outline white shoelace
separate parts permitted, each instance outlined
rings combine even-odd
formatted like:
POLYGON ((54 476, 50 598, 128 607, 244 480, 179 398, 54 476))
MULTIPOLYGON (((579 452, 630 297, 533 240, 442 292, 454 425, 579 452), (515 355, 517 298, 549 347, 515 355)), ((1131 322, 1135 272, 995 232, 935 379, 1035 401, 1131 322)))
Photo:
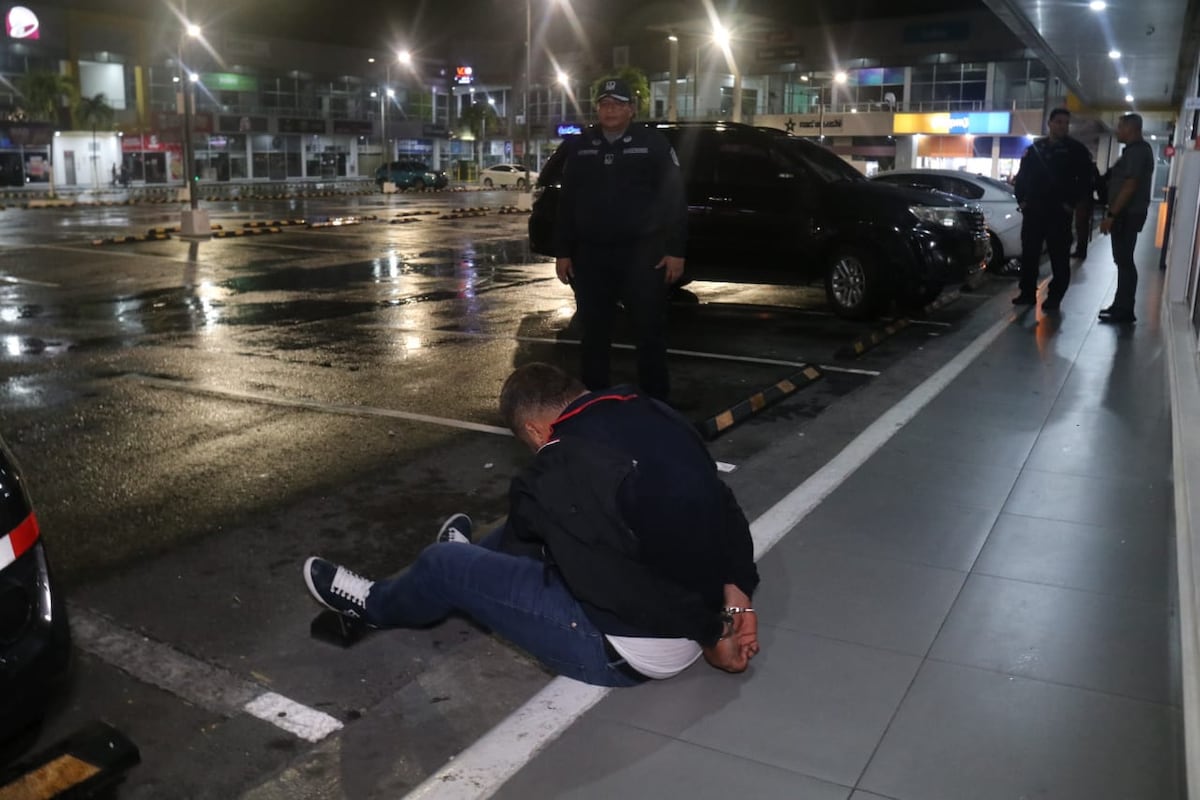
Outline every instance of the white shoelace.
POLYGON ((374 582, 343 567, 338 567, 330 587, 332 593, 348 600, 365 609, 367 595, 374 582))

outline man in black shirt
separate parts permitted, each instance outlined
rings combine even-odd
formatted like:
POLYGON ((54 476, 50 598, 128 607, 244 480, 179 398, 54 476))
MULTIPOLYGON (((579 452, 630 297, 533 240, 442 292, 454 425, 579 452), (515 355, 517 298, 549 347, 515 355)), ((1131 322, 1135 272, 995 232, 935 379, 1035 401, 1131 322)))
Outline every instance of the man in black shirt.
POLYGON ((1102 233, 1111 234, 1112 254, 1118 273, 1118 283, 1113 304, 1099 312, 1100 321, 1115 323, 1135 322, 1134 303, 1138 278, 1134 255, 1137 238, 1147 219, 1150 204, 1155 158, 1152 147, 1142 138, 1142 117, 1132 113, 1121 116, 1117 126, 1117 140, 1125 146, 1120 159, 1109 169, 1108 186, 1109 207, 1101 226, 1102 233))
POLYGON ((500 397, 501 413, 519 440, 536 453, 533 463, 511 482, 507 524, 477 544, 471 543, 471 522, 464 513, 450 517, 432 544, 399 577, 375 582, 315 556, 304 564, 304 578, 311 594, 328 608, 377 628, 427 626, 458 610, 530 653, 554 672, 597 685, 623 686, 675 676, 702 656, 713 666, 731 672, 743 672, 759 650, 756 616, 750 599, 759 582, 748 523, 692 426, 664 404, 624 387, 589 393, 579 381, 552 365, 533 363, 517 369, 506 381, 500 397))
POLYGON ((609 387, 610 346, 617 303, 622 302, 636 329, 639 385, 651 396, 665 401, 670 390, 666 358, 666 300, 669 287, 683 275, 687 220, 687 206, 677 157, 666 138, 656 130, 632 124, 637 102, 629 86, 620 79, 602 81, 597 98, 598 123, 563 143, 566 153, 555 231, 556 274, 574 289, 581 332, 581 380, 591 390, 609 387))
POLYGON ((1027 149, 1019 168, 1014 187, 1017 200, 1023 213, 1021 270, 1018 296, 1011 301, 1018 306, 1036 304, 1037 283, 1043 242, 1049 252, 1053 276, 1042 307, 1044 311, 1057 311, 1070 283, 1071 224, 1076 206, 1091 188, 1091 157, 1086 147, 1068 135, 1071 114, 1065 108, 1055 108, 1050 113, 1047 137, 1040 139, 1027 149))

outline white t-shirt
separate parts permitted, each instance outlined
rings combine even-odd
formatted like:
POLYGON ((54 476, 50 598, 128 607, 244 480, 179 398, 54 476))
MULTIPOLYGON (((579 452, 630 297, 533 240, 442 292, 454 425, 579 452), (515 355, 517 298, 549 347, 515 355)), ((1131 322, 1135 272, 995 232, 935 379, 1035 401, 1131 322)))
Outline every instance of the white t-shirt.
POLYGON ((636 671, 652 679, 665 679, 675 676, 693 664, 702 654, 702 649, 697 642, 684 638, 632 637, 605 635, 615 651, 636 671))

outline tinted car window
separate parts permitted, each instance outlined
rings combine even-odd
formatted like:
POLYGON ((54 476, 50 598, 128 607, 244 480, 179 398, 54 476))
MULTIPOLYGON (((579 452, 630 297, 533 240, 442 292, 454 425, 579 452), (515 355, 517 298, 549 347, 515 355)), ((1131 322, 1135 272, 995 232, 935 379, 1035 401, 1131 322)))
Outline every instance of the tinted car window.
POLYGON ((1012 185, 987 176, 979 175, 975 178, 989 187, 1015 196, 1015 191, 1012 185))
POLYGON ((794 139, 777 141, 779 152, 816 176, 826 182, 850 181, 855 182, 866 180, 864 176, 835 154, 817 145, 794 139))
POLYGON ((758 145, 734 140, 719 142, 717 153, 717 170, 718 180, 723 184, 758 185, 770 184, 778 174, 778 170, 773 163, 767 151, 758 145))
POLYGON ((969 199, 978 199, 982 197, 984 193, 983 188, 969 181, 963 179, 946 176, 939 176, 942 183, 942 190, 969 199))

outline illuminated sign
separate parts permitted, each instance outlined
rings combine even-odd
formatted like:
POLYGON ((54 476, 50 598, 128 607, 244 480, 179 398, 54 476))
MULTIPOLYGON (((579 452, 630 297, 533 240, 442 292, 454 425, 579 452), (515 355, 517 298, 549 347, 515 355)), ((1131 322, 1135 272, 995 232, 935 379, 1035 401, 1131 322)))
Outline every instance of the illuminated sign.
POLYGON ((234 73, 204 73, 200 75, 200 79, 204 86, 212 90, 220 90, 246 92, 254 92, 258 90, 258 82, 256 77, 234 73))
POLYGON ((458 66, 455 69, 454 83, 461 85, 468 85, 474 83, 473 68, 469 66, 458 66))
POLYGON ((893 125, 893 133, 900 134, 973 134, 978 135, 1009 134, 1012 115, 1008 112, 963 112, 961 113, 899 113, 894 116, 893 125))
POLYGON ((559 138, 571 135, 578 135, 582 133, 582 127, 576 124, 559 124, 556 128, 556 133, 559 138))
POLYGON ((13 6, 6 15, 6 31, 9 38, 34 40, 39 39, 39 21, 34 12, 24 6, 13 6))

